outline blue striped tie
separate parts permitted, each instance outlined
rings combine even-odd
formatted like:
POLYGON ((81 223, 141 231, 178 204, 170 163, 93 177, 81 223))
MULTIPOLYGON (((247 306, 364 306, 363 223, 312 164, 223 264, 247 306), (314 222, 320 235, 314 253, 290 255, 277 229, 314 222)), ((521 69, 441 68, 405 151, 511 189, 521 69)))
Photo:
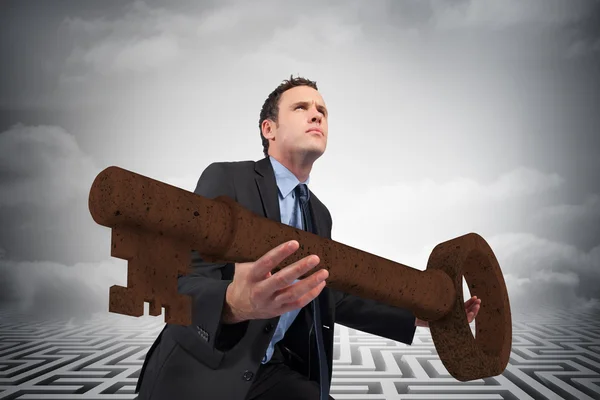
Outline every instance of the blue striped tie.
MULTIPOLYGON (((318 297, 311 301, 315 328, 315 333, 317 344, 320 372, 320 400, 329 400, 329 394, 328 373, 324 345, 323 340, 322 327, 318 297)), ((308 203, 309 199, 309 193, 306 184, 301 183, 296 187, 295 192, 299 199, 301 208, 302 209, 304 230, 311 232, 316 234, 312 222, 310 208, 308 203)))

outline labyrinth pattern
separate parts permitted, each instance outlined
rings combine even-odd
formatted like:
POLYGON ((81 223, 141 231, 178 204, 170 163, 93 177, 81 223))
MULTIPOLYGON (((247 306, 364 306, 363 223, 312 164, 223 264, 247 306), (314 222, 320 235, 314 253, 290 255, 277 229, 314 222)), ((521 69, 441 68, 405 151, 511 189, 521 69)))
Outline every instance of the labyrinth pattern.
MULTIPOLYGON (((600 312, 596 310, 577 312, 537 310, 530 314, 513 314, 513 346, 509 365, 501 376, 468 382, 458 382, 448 374, 438 357, 428 329, 418 328, 411 347, 336 324, 332 396, 338 400, 463 399, 600 399, 600 312)), ((97 315, 85 323, 36 320, 4 310, 0 312, 0 399, 135 399, 134 389, 146 352, 164 325, 160 316, 136 318, 113 314, 97 315)))

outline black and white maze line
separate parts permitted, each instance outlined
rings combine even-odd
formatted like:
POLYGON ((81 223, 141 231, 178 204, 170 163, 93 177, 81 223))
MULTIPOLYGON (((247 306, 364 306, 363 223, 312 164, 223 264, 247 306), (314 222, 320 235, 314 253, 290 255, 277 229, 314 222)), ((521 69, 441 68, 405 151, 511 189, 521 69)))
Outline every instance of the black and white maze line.
MULTIPOLYGON (((509 365, 501 376, 460 383, 450 376, 437 356, 429 331, 418 327, 412 346, 406 345, 339 325, 335 326, 334 368, 331 395, 338 400, 471 399, 600 399, 600 311, 549 311, 513 315, 513 345, 509 365)), ((5 310, 0 310, 0 399, 135 399, 133 391, 146 353, 165 323, 160 317, 133 318, 114 314, 99 315, 84 323, 75 323, 37 320, 5 310)))

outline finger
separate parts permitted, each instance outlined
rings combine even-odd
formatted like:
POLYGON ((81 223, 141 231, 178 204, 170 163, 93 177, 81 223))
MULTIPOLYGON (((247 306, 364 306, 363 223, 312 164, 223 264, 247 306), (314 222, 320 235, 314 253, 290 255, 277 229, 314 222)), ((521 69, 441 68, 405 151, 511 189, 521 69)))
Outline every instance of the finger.
POLYGON ((287 303, 282 306, 285 309, 289 311, 299 309, 305 306, 312 301, 319 295, 326 285, 326 281, 322 281, 321 283, 305 294, 291 303, 287 303))
POLYGON ((476 296, 472 296, 470 299, 465 302, 465 307, 471 306, 472 304, 476 303, 478 299, 477 298, 476 296))
POLYGON ((291 240, 280 245, 270 250, 257 260, 254 264, 249 274, 249 278, 253 281, 256 282, 264 280, 268 273, 277 266, 284 260, 296 251, 299 247, 299 243, 295 240, 291 240))
POLYGON ((310 276, 294 284, 276 292, 274 302, 280 304, 287 304, 296 302, 308 293, 318 287, 321 283, 327 279, 329 274, 327 270, 323 269, 314 273, 310 276))
POLYGON ((261 291, 263 290, 272 294, 279 290, 287 288, 297 279, 302 275, 304 275, 317 266, 320 261, 318 256, 314 255, 311 255, 300 260, 280 270, 268 279, 258 284, 261 291))
POLYGON ((468 311, 473 312, 474 312, 479 309, 479 305, 477 304, 472 304, 468 309, 468 311))

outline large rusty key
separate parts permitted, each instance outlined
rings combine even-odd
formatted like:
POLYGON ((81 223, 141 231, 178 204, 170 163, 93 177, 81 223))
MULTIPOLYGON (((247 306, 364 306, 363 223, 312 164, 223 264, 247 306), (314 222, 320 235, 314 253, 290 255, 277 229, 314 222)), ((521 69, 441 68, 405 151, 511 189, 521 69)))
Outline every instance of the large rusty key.
POLYGON ((470 233, 437 245, 431 254, 425 271, 420 271, 337 242, 257 215, 226 196, 210 199, 117 167, 109 167, 100 173, 93 182, 89 198, 90 213, 97 223, 112 229, 112 256, 128 260, 127 287, 114 286, 110 288, 109 311, 134 316, 143 316, 143 304, 148 301, 150 315, 159 316, 164 305, 166 323, 191 325, 191 298, 177 292, 177 276, 188 273, 192 250, 196 250, 206 262, 253 262, 279 244, 294 239, 300 243, 300 248, 272 273, 313 253, 321 259, 319 267, 329 269, 327 286, 340 291, 412 311, 416 317, 428 321, 436 350, 449 373, 458 380, 467 381, 501 374, 508 363, 512 342, 512 325, 509 299, 500 266, 491 248, 481 236, 470 233), (462 291, 463 276, 471 292, 483 301, 475 323, 476 333, 474 338, 467 320, 462 291))

